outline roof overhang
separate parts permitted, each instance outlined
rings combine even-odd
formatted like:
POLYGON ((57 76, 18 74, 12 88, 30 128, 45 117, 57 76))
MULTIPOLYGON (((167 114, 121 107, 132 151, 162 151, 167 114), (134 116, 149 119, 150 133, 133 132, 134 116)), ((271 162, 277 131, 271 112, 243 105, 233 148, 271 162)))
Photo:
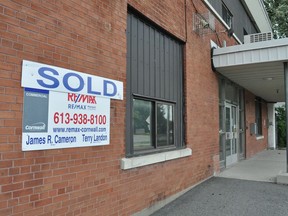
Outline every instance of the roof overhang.
POLYGON ((222 48, 213 49, 213 65, 216 70, 223 75, 251 92, 269 102, 285 102, 284 75, 284 62, 288 62, 288 38, 280 39, 239 45, 222 48))

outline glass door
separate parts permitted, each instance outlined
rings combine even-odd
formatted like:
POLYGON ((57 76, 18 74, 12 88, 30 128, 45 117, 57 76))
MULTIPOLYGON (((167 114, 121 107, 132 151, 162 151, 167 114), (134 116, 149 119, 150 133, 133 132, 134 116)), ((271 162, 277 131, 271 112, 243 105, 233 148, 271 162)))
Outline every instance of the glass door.
POLYGON ((233 105, 229 104, 226 104, 225 107, 225 111, 226 115, 225 119, 226 137, 225 145, 226 161, 226 166, 228 166, 232 164, 237 162, 238 157, 237 156, 237 144, 238 138, 237 127, 238 123, 237 118, 237 107, 233 105))

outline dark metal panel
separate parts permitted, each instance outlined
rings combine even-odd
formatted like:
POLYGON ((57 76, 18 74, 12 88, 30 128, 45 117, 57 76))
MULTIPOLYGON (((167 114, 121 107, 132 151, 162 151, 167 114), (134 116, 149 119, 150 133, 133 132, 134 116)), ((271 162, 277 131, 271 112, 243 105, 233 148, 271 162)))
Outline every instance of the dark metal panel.
POLYGON ((150 27, 145 24, 144 25, 144 75, 145 79, 143 79, 144 85, 144 95, 150 95, 150 76, 151 78, 150 69, 150 59, 149 54, 150 52, 149 39, 150 41, 149 32, 150 27))
POLYGON ((164 63, 163 80, 163 97, 166 98, 172 98, 169 93, 169 86, 171 78, 172 78, 170 72, 169 64, 170 58, 169 59, 170 52, 170 48, 172 44, 170 42, 169 44, 169 39, 166 37, 164 37, 164 63))
POLYGON ((159 97, 158 92, 159 94, 158 88, 159 90, 160 71, 160 36, 157 31, 156 33, 155 31, 155 90, 154 95, 155 97, 159 97))
POLYGON ((150 28, 150 32, 149 43, 150 51, 149 55, 150 59, 150 63, 149 67, 150 77, 149 81, 150 83, 150 94, 153 97, 155 97, 155 80, 156 82, 155 75, 155 48, 155 30, 152 28, 150 28))
POLYGON ((159 98, 165 98, 164 95, 164 90, 165 74, 164 72, 165 68, 165 57, 164 59, 165 51, 164 41, 164 37, 161 33, 159 40, 160 46, 160 74, 158 83, 159 83, 158 91, 160 91, 157 94, 159 98))
POLYGON ((177 76, 177 70, 175 69, 176 63, 177 61, 174 60, 178 59, 175 54, 176 54, 176 47, 177 47, 176 43, 172 43, 170 54, 170 74, 173 78, 174 79, 170 79, 169 86, 168 85, 169 91, 169 93, 173 99, 174 100, 176 100, 176 98, 174 94, 175 90, 174 86, 174 82, 177 80, 175 79, 177 76))
MULTIPOLYGON (((181 114, 180 110, 182 109, 181 98, 180 96, 179 98, 179 94, 181 94, 184 92, 179 93, 179 92, 178 86, 179 82, 177 74, 178 76, 178 69, 179 69, 178 67, 176 73, 174 73, 174 92, 173 97, 175 94, 175 99, 177 104, 175 107, 175 119, 174 128, 176 133, 175 134, 175 139, 177 140, 176 145, 180 145, 181 143, 181 138, 182 136, 180 128, 179 129, 180 123, 181 121, 178 120, 183 119, 181 115, 181 114), (178 105, 180 102, 180 106, 178 105)), ((178 48, 175 53, 174 52, 175 59, 179 59, 179 55, 178 50, 178 48)), ((177 60, 177 64, 179 67, 179 63, 177 60)))
POLYGON ((174 64, 180 64, 177 62, 181 61, 180 56, 176 56, 176 47, 181 47, 180 43, 149 26, 141 20, 137 19, 137 17, 130 15, 130 19, 131 26, 129 39, 130 53, 126 54, 131 56, 131 62, 126 63, 131 65, 131 78, 132 92, 139 95, 143 95, 163 99, 175 101, 178 96, 175 95, 175 82, 177 82, 178 74, 183 71, 182 68, 180 72, 176 71, 174 64))
POLYGON ((131 19, 132 19, 131 22, 131 58, 132 59, 131 66, 131 70, 130 74, 131 78, 131 88, 132 92, 137 91, 137 86, 138 72, 138 49, 137 51, 138 45, 138 36, 137 27, 138 23, 136 18, 132 15, 130 15, 131 19))
MULTIPOLYGON (((132 101, 131 92, 131 78, 132 80, 131 73, 131 68, 132 58, 131 53, 132 55, 131 46, 132 39, 131 36, 132 36, 131 31, 132 19, 132 15, 130 14, 128 14, 127 19, 127 29, 126 33, 127 39, 127 74, 126 81, 127 79, 126 92, 126 101, 127 99, 126 106, 126 120, 125 118, 126 123, 126 127, 127 131, 131 131, 131 117, 130 113, 132 113, 132 106, 131 99, 132 101)), ((127 145, 125 151, 126 151, 126 155, 131 155, 133 151, 133 146, 131 145, 127 145)), ((126 143, 132 143, 132 137, 130 133, 126 133, 126 143)))
POLYGON ((181 61, 179 61, 179 69, 177 72, 177 76, 179 79, 179 96, 180 94, 179 101, 179 122, 180 137, 179 139, 180 141, 179 146, 183 146, 184 144, 184 139, 185 135, 184 130, 184 120, 181 119, 184 119, 184 107, 185 109, 184 97, 183 92, 184 94, 184 82, 183 84, 184 74, 183 76, 184 67, 183 58, 184 60, 183 53, 183 45, 180 45, 179 48, 179 59, 181 59, 181 61))
MULTIPOLYGON (((178 91, 175 91, 176 88, 177 90, 178 74, 182 72, 183 71, 179 71, 179 63, 180 62, 176 61, 175 60, 174 65, 173 71, 175 75, 174 76, 174 80, 171 85, 173 89, 172 88, 173 93, 172 94, 175 101, 178 97, 177 98, 178 91)), ((179 53, 178 55, 180 47, 181 46, 177 46, 175 45, 174 53, 173 54, 173 58, 175 59, 179 59, 179 53)))
MULTIPOLYGON (((138 24, 137 28, 138 32, 138 45, 137 49, 138 53, 137 59, 138 65, 137 76, 137 85, 138 83, 137 89, 137 93, 144 95, 144 56, 143 52, 144 48, 144 24, 142 21, 138 20, 138 24)), ((133 72, 134 74, 134 71, 133 72)))
POLYGON ((209 2, 216 11, 221 15, 222 13, 222 4, 221 0, 208 0, 209 2))
MULTIPOLYGON (((184 118, 183 113, 183 106, 184 108, 183 99, 183 78, 182 74, 184 73, 177 73, 176 76, 177 83, 176 81, 175 84, 175 88, 178 89, 177 94, 178 103, 182 105, 178 106, 177 107, 178 111, 177 109, 178 114, 177 118, 179 119, 183 119, 184 118)), ((183 55, 182 57, 183 52, 182 45, 180 49, 180 47, 178 47, 178 53, 177 51, 178 59, 183 59, 183 55)), ((182 121, 178 121, 177 123, 178 131, 183 131, 183 126, 182 121)), ((179 66, 177 72, 184 71, 183 70, 183 61, 179 61, 179 66)), ((181 133, 179 133, 179 135, 178 139, 180 140, 178 145, 180 146, 182 145, 184 136, 183 137, 181 133)))

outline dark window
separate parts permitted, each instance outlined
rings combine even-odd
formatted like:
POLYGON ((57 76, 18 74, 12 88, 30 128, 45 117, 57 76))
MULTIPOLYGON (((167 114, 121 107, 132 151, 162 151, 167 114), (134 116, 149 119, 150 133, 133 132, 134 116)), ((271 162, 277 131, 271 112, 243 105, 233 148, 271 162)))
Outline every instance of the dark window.
POLYGON ((129 13, 127 22, 127 90, 126 141, 127 147, 126 155, 130 156, 178 148, 183 146, 183 75, 183 69, 182 44, 178 41, 147 21, 143 21, 143 19, 132 13, 129 13))
POLYGON ((262 105, 261 100, 256 98, 255 103, 255 119, 257 127, 256 135, 262 135, 262 105))
POLYGON ((233 26, 233 16, 232 14, 224 3, 222 1, 222 17, 223 19, 230 28, 234 27, 233 26))
POLYGON ((165 103, 151 100, 144 100, 137 97, 133 99, 133 116, 132 120, 133 130, 133 142, 135 151, 140 150, 153 149, 159 147, 167 147, 175 145, 174 134, 174 104, 165 103))
POLYGON ((243 35, 248 35, 248 33, 245 29, 244 27, 243 29, 243 35))

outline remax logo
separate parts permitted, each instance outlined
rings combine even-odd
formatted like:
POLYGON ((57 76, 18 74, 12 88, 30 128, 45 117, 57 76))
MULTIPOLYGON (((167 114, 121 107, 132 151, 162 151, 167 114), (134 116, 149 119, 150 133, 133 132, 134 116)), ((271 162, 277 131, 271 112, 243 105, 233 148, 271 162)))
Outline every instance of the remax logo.
POLYGON ((26 125, 25 128, 27 131, 41 131, 45 130, 46 126, 47 125, 43 122, 36 122, 38 123, 34 123, 30 125, 26 125))
POLYGON ((68 93, 68 101, 76 103, 84 103, 93 104, 97 104, 96 100, 96 96, 87 95, 79 94, 72 93, 68 93))

